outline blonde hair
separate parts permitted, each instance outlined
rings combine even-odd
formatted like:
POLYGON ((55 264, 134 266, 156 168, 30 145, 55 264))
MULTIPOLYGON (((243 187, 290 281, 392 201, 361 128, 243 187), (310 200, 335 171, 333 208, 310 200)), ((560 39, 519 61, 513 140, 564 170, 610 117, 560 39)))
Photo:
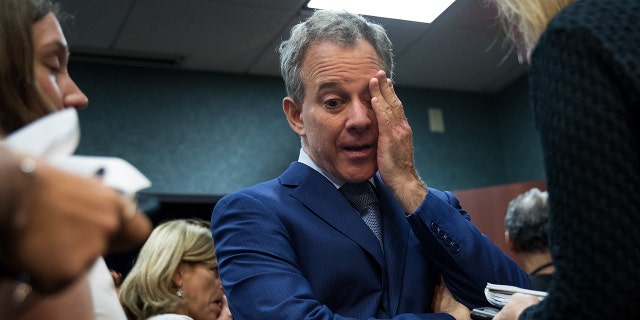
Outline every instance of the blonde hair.
POLYGON ((559 12, 568 5, 577 0, 487 0, 496 5, 498 9, 498 15, 502 22, 508 37, 517 44, 522 44, 527 52, 533 49, 550 20, 559 12))
POLYGON ((215 259, 214 245, 208 221, 196 219, 180 219, 166 222, 157 226, 141 249, 135 264, 125 279, 119 291, 119 299, 129 319, 145 319, 154 315, 175 312, 181 305, 181 300, 176 293, 178 289, 172 279, 175 271, 181 262, 197 262, 215 259))

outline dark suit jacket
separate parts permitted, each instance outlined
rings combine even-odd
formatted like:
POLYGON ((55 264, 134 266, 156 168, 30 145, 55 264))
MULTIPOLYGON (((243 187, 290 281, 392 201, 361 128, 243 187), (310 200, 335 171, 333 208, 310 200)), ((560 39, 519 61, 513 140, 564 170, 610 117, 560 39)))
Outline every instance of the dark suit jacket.
POLYGON ((348 201, 331 182, 319 173, 302 163, 294 162, 279 178, 237 191, 224 197, 216 204, 212 216, 212 227, 221 278, 235 319, 366 319, 375 317, 401 319, 452 319, 446 314, 429 314, 434 287, 441 273, 454 296, 470 307, 487 305, 483 291, 487 281, 529 287, 527 275, 472 225, 452 194, 431 189, 418 214, 411 218, 411 228, 402 209, 377 176, 375 182, 383 219, 384 255, 376 238, 348 201), (422 233, 419 238, 414 235, 412 228, 422 233))

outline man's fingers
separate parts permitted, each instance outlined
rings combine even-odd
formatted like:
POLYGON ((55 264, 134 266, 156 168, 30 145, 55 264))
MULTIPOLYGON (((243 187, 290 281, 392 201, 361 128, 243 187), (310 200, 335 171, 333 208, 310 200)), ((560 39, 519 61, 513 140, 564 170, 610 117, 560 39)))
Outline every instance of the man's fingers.
POLYGON ((380 113, 388 117, 390 122, 394 118, 405 120, 405 117, 403 107, 401 101, 396 95, 392 81, 386 77, 386 73, 384 71, 380 70, 370 82, 370 89, 372 96, 372 105, 376 102, 380 113))

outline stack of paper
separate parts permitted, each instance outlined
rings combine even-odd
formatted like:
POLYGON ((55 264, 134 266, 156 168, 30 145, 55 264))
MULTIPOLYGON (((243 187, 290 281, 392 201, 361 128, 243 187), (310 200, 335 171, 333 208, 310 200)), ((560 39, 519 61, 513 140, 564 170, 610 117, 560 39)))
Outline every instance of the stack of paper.
POLYGON ((79 143, 80 131, 77 111, 71 107, 60 111, 52 113, 33 122, 9 135, 4 142, 11 150, 40 157, 47 160, 51 165, 67 171, 88 177, 94 177, 99 170, 102 174, 101 179, 104 184, 130 196, 141 190, 151 186, 151 182, 144 175, 128 162, 120 158, 111 157, 85 156, 73 155, 79 143))
POLYGON ((485 295, 488 302, 497 307, 502 308, 509 300, 512 294, 517 293, 523 293, 532 295, 537 296, 539 300, 543 300, 547 296, 547 292, 541 291, 531 290, 513 286, 505 285, 500 285, 488 283, 485 289, 485 295))

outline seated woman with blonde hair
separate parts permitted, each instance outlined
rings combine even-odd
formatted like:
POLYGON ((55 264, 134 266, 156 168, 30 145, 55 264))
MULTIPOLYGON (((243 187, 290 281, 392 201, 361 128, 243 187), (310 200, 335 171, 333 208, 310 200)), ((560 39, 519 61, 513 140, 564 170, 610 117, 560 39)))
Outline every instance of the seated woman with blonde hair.
POLYGON ((155 320, 180 319, 190 319, 197 320, 216 319, 221 320, 232 319, 217 270, 217 262, 214 250, 215 249, 208 222, 196 219, 179 219, 162 223, 156 227, 142 248, 132 269, 125 279, 119 291, 119 298, 129 319, 151 319, 155 320))

